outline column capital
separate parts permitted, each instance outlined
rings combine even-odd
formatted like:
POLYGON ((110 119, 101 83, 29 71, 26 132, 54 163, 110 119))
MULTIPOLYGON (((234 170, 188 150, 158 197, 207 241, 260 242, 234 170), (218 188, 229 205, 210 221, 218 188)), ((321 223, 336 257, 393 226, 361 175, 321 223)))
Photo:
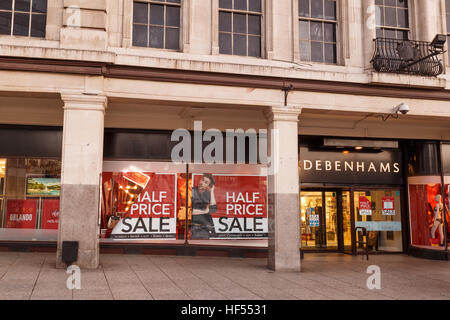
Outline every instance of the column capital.
POLYGON ((298 118, 302 111, 302 107, 292 106, 278 106, 274 107, 270 107, 264 111, 266 117, 269 122, 275 121, 279 121, 298 122, 298 118))
POLYGON ((64 103, 63 110, 73 110, 100 111, 104 112, 107 107, 108 101, 107 97, 103 95, 93 94, 78 93, 68 92, 61 93, 61 98, 64 103))

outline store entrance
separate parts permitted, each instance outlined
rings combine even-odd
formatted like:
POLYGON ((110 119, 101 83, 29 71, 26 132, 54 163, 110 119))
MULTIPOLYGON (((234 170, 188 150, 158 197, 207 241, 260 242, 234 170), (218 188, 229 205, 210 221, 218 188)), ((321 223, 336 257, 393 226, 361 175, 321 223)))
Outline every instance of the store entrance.
POLYGON ((300 216, 301 222, 302 246, 303 250, 310 251, 334 251, 352 253, 351 210, 350 191, 340 190, 309 190, 307 191, 302 191, 300 195, 301 212, 300 216))

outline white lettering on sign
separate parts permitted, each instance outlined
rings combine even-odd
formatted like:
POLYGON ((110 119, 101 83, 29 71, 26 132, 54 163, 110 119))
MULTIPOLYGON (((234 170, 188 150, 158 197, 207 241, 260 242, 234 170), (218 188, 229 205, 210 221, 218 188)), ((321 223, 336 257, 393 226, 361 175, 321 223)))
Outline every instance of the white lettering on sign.
POLYGON ((251 216, 256 215, 263 215, 263 204, 256 204, 257 200, 261 198, 260 193, 256 192, 250 193, 234 193, 236 192, 231 193, 227 192, 226 195, 226 199, 227 203, 226 208, 226 215, 247 215, 251 216))
POLYGON ((355 172, 382 173, 400 173, 400 163, 392 163, 382 162, 378 165, 373 162, 368 163, 357 161, 358 162, 350 161, 337 161, 323 160, 303 160, 303 170, 310 171, 314 169, 317 171, 321 171, 350 172, 355 172))
POLYGON ((9 220, 12 221, 32 221, 33 217, 32 214, 12 214, 9 216, 9 220))
POLYGON ((131 215, 136 213, 140 215, 166 215, 166 216, 171 214, 171 203, 162 203, 167 197, 167 192, 163 191, 159 192, 152 192, 150 193, 146 191, 142 196, 140 195, 138 196, 137 203, 131 204, 130 211, 131 215))

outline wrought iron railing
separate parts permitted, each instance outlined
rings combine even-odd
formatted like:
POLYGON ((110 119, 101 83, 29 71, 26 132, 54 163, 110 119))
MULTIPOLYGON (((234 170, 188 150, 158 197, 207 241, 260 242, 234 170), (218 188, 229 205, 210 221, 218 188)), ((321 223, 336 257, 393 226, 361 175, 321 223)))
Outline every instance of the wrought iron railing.
POLYGON ((394 39, 388 38, 375 38, 375 52, 372 61, 374 69, 379 72, 394 73, 401 73, 425 76, 437 76, 444 72, 444 68, 441 60, 438 55, 444 53, 443 46, 435 45, 435 41, 432 42, 394 39))

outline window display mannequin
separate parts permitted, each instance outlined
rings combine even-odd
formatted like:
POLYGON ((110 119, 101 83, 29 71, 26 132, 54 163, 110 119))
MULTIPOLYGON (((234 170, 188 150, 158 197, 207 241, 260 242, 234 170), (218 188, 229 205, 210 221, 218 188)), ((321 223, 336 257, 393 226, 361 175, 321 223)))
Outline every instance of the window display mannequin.
POLYGON ((431 229, 431 238, 435 240, 435 234, 436 230, 439 230, 440 240, 440 246, 444 246, 443 222, 443 209, 442 196, 440 195, 436 195, 435 199, 436 199, 437 203, 433 210, 434 213, 433 218, 433 223, 431 229))

